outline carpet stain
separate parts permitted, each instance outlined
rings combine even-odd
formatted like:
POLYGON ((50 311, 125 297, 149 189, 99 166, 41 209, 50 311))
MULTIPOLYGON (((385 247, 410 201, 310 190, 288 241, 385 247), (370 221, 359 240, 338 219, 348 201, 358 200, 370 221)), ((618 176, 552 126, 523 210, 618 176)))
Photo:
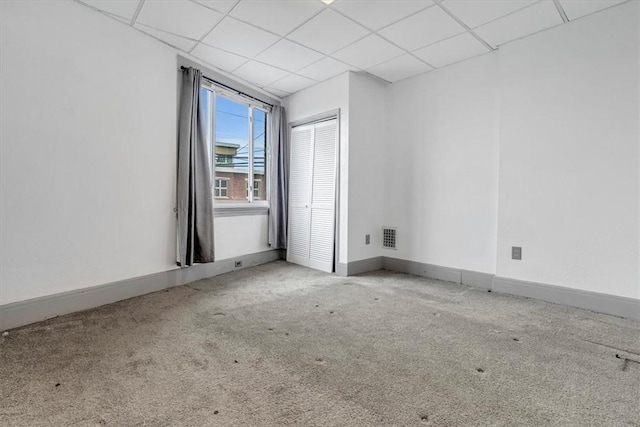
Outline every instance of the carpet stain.
POLYGON ((212 341, 205 341, 204 345, 203 343, 203 348, 208 352, 213 352, 218 350, 219 348, 218 344, 212 341))
POLYGON ((139 359, 126 363, 126 366, 135 374, 139 376, 145 376, 148 368, 156 363, 153 358, 154 357, 148 356, 143 358, 139 359))
POLYGON ((209 361, 206 359, 201 359, 193 357, 190 360, 190 364, 195 368, 200 370, 204 370, 208 369, 209 365, 209 361))

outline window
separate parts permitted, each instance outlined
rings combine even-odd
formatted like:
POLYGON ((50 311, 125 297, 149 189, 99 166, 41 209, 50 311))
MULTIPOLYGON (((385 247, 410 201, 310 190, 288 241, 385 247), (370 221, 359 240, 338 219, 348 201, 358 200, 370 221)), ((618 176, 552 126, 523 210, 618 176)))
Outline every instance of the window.
POLYGON ((270 114, 267 107, 213 86, 203 86, 201 94, 207 119, 207 136, 213 166, 214 192, 216 203, 250 203, 266 201, 267 186, 268 118, 270 114))
POLYGON ((219 165, 232 164, 232 162, 233 156, 226 154, 216 154, 216 165, 219 165))
POLYGON ((216 178, 214 182, 214 194, 216 198, 227 198, 228 196, 228 189, 229 179, 227 178, 216 178))
MULTIPOLYGON (((256 200, 260 199, 260 194, 265 192, 263 190, 261 193, 261 187, 260 189, 261 181, 262 180, 254 180, 253 183, 253 196, 254 200, 256 200)), ((246 187, 246 197, 249 198, 249 195, 251 191, 251 186, 250 188, 249 184, 247 180, 246 187)))

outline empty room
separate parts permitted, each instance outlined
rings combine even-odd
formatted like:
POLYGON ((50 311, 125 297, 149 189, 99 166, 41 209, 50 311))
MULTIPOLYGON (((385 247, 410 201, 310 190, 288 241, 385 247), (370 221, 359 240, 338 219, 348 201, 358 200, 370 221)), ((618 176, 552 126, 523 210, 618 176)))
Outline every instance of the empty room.
POLYGON ((640 0, 0 0, 0 426, 640 426, 640 0))

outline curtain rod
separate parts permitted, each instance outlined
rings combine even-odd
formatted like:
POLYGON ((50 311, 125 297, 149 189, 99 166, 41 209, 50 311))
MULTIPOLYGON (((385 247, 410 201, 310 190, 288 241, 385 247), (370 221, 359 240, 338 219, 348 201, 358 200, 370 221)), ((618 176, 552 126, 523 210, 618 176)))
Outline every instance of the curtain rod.
MULTIPOLYGON (((258 101, 271 107, 275 106, 274 105, 253 96, 244 92, 238 90, 225 84, 208 77, 203 74, 203 78, 217 85, 221 86, 238 94, 252 99, 258 101)), ((189 68, 181 65, 180 69, 182 70, 186 70, 189 68)))

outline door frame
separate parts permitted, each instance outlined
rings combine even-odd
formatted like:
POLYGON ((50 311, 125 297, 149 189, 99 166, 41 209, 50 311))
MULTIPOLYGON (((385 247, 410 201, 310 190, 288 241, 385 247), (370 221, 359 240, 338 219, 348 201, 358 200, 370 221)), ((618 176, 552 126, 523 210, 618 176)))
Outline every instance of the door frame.
MULTIPOLYGON (((340 209, 341 205, 340 200, 340 188, 341 176, 340 172, 341 146, 341 110, 339 108, 288 122, 288 152, 291 153, 291 137, 293 128, 304 125, 308 125, 335 119, 337 123, 337 128, 335 172, 335 190, 334 227, 334 252, 333 273, 338 272, 338 267, 340 251, 340 209)), ((289 219, 287 219, 287 228, 289 223, 289 219)), ((289 163, 292 158, 289 155, 289 163)), ((287 210, 289 202, 287 200, 287 210)))

